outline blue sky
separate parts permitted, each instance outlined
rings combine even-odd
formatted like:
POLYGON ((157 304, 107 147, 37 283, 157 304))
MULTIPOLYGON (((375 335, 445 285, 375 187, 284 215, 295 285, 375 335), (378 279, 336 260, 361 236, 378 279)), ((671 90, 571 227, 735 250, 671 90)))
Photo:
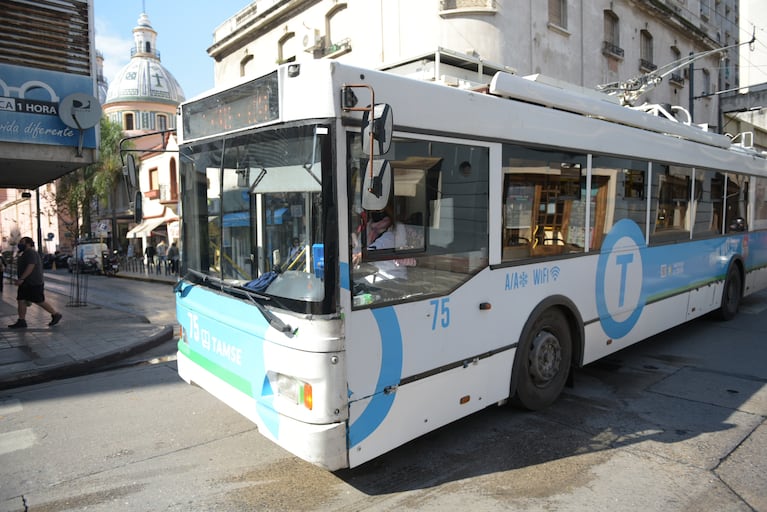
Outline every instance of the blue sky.
POLYGON ((157 0, 94 0, 96 47, 104 56, 104 74, 110 84, 122 67, 129 62, 131 49, 133 45, 133 30, 142 11, 146 12, 153 27, 157 32, 157 47, 160 53, 162 63, 179 82, 188 99, 214 87, 213 60, 206 51, 213 42, 213 30, 226 20, 251 3, 250 0, 157 0))

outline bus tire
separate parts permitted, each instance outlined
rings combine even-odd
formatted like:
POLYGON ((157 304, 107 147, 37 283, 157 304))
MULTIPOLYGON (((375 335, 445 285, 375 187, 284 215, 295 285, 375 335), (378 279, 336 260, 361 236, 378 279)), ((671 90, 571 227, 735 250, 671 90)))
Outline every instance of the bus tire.
POLYGON ((718 314, 719 319, 726 321, 733 319, 737 314, 742 296, 743 288, 743 280, 740 272, 736 264, 731 264, 725 282, 718 314))
POLYGON ((518 373, 515 379, 517 388, 512 390, 511 404, 516 407, 534 411, 545 408, 557 399, 564 387, 570 371, 572 352, 572 336, 568 322, 562 312, 555 308, 549 308, 537 317, 521 342, 516 355, 517 359, 513 370, 518 373))

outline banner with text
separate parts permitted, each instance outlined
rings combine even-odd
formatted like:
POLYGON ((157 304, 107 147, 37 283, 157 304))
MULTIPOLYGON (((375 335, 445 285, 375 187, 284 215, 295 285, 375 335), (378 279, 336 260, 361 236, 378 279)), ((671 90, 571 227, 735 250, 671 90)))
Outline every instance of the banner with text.
MULTIPOLYGON (((79 129, 67 126, 59 115, 61 99, 76 93, 94 94, 93 79, 90 77, 4 64, 0 64, 0 141, 77 147, 79 140, 79 129)), ((96 133, 95 128, 84 129, 83 148, 96 148, 96 133)))

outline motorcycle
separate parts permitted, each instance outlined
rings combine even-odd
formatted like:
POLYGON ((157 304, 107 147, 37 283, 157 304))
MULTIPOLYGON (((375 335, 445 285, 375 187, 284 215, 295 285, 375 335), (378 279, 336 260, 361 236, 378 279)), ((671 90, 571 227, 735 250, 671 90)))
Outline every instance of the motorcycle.
POLYGON ((75 259, 74 257, 70 257, 68 261, 68 268, 70 273, 89 274, 97 274, 100 272, 99 263, 96 257, 87 257, 83 259, 75 259))
POLYGON ((102 270, 105 276, 115 277, 119 270, 119 262, 118 251, 116 250, 111 253, 111 254, 105 251, 102 254, 102 270))

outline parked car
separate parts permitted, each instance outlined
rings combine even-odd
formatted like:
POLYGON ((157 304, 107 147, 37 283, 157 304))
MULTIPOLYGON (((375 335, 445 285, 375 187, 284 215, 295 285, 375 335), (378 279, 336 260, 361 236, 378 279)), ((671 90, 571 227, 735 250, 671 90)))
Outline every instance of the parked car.
POLYGON ((60 269, 67 268, 70 256, 66 254, 57 251, 53 254, 47 253, 43 255, 42 260, 44 269, 52 269, 55 262, 56 269, 60 269))

